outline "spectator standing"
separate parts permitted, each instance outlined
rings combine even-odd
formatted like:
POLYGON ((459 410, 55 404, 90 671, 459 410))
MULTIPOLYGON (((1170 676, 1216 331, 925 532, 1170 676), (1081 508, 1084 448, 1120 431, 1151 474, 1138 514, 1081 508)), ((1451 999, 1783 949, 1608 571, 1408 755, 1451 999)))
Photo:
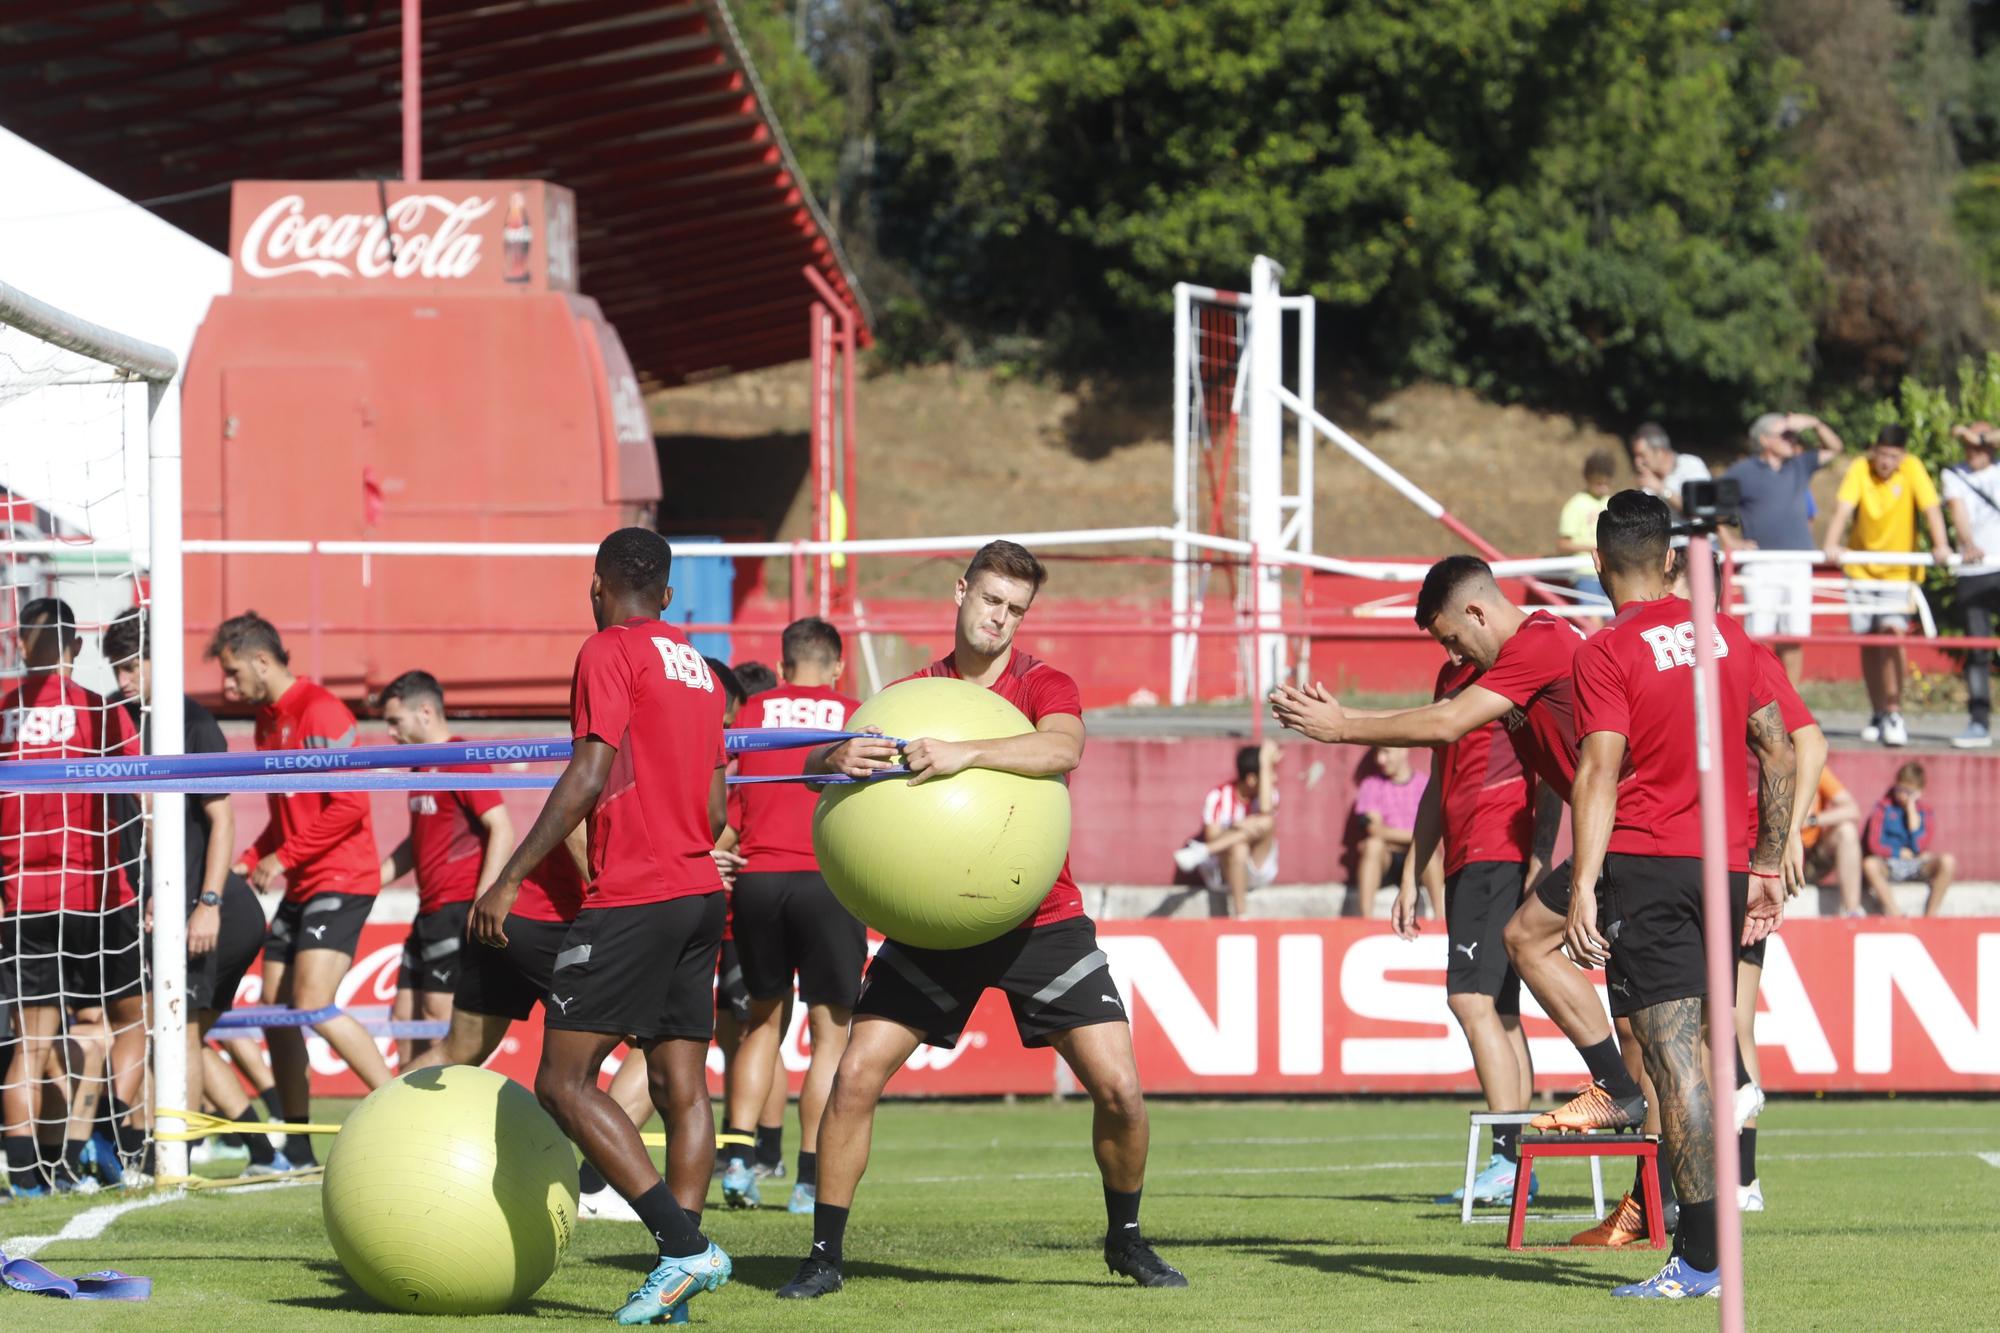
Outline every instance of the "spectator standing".
MULTIPOLYGON (((1956 588, 1956 603, 1964 615, 1967 635, 1977 638, 1991 637, 2000 621, 2000 468, 1993 467, 1996 441, 2000 432, 1984 421, 1952 431, 1963 447, 1964 462, 1942 472, 1942 490, 1959 542, 1960 563, 1956 588)), ((1991 667, 1994 654, 1985 648, 1968 651, 1965 665, 1969 718, 1968 726, 1951 742, 1956 748, 1985 748, 1991 745, 1991 667)))
POLYGON ((1864 876, 1887 917, 1902 916, 1892 886, 1923 881, 1930 887, 1924 915, 1938 916, 1955 871, 1955 858, 1951 853, 1935 851, 1936 833, 1934 813, 1923 797, 1927 777, 1922 764, 1911 762, 1899 768, 1895 783, 1870 814, 1865 835, 1864 876))
POLYGON ((1667 431, 1657 423, 1647 422, 1637 428, 1629 443, 1629 452, 1639 488, 1664 500, 1677 515, 1681 512, 1683 487, 1688 481, 1707 480, 1711 477, 1709 466, 1697 455, 1678 452, 1673 448, 1667 431))
MULTIPOLYGON (((1909 565, 1846 564, 1849 550, 1885 553, 1915 551, 1915 522, 1920 513, 1927 524, 1932 554, 1941 565, 1955 562, 1945 532, 1940 497, 1923 463, 1907 454, 1907 430, 1895 422, 1882 427, 1867 454, 1851 463, 1842 481, 1826 539, 1825 560, 1842 565, 1850 584, 1846 595, 1854 634, 1905 635, 1919 571, 1909 565)), ((1861 738, 1896 748, 1907 744, 1908 734, 1900 709, 1907 664, 1901 644, 1862 647, 1861 659, 1873 715, 1861 738)))
POLYGON ((1277 741, 1268 738, 1259 746, 1244 746, 1237 751, 1234 777, 1210 790, 1203 799, 1202 834, 1175 854, 1180 869, 1198 873, 1210 892, 1228 892, 1230 916, 1241 918, 1246 912, 1248 891, 1273 884, 1277 873, 1275 772, 1281 758, 1277 741))
MULTIPOLYGON (((1364 833, 1358 850, 1356 889, 1359 916, 1373 917, 1378 894, 1383 882, 1400 882, 1404 861, 1412 847, 1417 814, 1428 776, 1414 770, 1405 747, 1379 746, 1371 753, 1376 772, 1362 779, 1356 791, 1352 812, 1364 822, 1364 833)), ((1433 908, 1443 901, 1442 884, 1443 857, 1434 857, 1422 870, 1422 882, 1433 908)))
MULTIPOLYGON (((1815 472, 1845 450, 1842 439, 1819 418, 1803 413, 1768 413, 1756 418, 1748 432, 1749 455, 1729 468, 1723 476, 1738 483, 1741 493, 1740 536, 1733 537, 1723 528, 1725 542, 1737 550, 1813 552, 1810 482, 1815 472), (1818 443, 1808 446, 1802 433, 1812 431, 1818 443)), ((1747 607, 1745 627, 1756 638, 1774 635, 1807 636, 1811 630, 1812 558, 1803 555, 1797 560, 1747 562, 1742 568, 1747 607)), ((1794 685, 1801 679, 1803 645, 1791 643, 1773 647, 1794 685)))
POLYGON ((1861 902, 1862 873, 1861 814, 1856 800, 1828 767, 1822 767, 1813 807, 1802 822, 1799 834, 1806 858, 1805 872, 1808 883, 1818 883, 1830 872, 1835 874, 1842 916, 1857 917, 1863 914, 1861 902))
MULTIPOLYGON (((1611 454, 1595 450, 1585 458, 1582 471, 1584 487, 1565 502, 1559 514, 1556 550, 1563 555, 1587 554, 1596 549, 1596 520, 1608 503, 1614 482, 1615 464, 1611 454)), ((1604 602, 1604 589, 1594 574, 1587 573, 1572 579, 1572 586, 1596 601, 1604 602)), ((1586 629, 1595 629, 1598 623, 1593 617, 1584 625, 1586 629)))

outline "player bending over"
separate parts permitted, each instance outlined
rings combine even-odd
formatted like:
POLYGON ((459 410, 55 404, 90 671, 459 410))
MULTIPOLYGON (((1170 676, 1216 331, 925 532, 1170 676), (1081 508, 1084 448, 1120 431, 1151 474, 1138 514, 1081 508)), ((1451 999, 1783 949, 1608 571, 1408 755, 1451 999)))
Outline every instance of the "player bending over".
MULTIPOLYGON (((379 874, 385 885, 414 870, 419 899, 418 910, 405 942, 392 1013, 397 1019, 445 1022, 450 1018, 472 900, 493 882, 514 846, 513 827, 498 790, 409 792, 410 834, 383 860, 379 874)), ((383 688, 378 702, 385 722, 400 744, 434 744, 458 740, 447 725, 442 685, 426 671, 405 671, 383 688)), ((490 773, 491 764, 420 766, 418 772, 490 773)), ((407 1039, 400 1043, 402 1065, 431 1046, 428 1040, 407 1039)))
POLYGON ((1740 932, 1733 921, 1704 922, 1701 811, 1694 725, 1694 635, 1691 605, 1670 593, 1671 513, 1659 498, 1630 490, 1614 496, 1598 522, 1597 568, 1618 614, 1576 657, 1574 673, 1580 749, 1573 795, 1575 850, 1564 940, 1580 964, 1605 967, 1613 1015, 1629 1018, 1660 1100, 1664 1151, 1681 1202, 1673 1255, 1654 1278, 1613 1289, 1621 1297, 1678 1298, 1712 1294, 1718 1287, 1713 1112, 1704 1019, 1707 995, 1703 929, 1728 930, 1745 945, 1764 939, 1783 917, 1783 862, 1795 807, 1795 751, 1750 639, 1732 618, 1718 614, 1715 627, 1723 779, 1732 893, 1745 915, 1740 932), (1760 760, 1755 844, 1748 837, 1749 787, 1742 737, 1760 760))
MULTIPOLYGON (((798 1176, 788 1207, 794 1213, 812 1213, 817 1191, 817 1147, 821 1115, 842 1054, 867 957, 865 928, 835 898, 820 873, 810 829, 817 796, 800 784, 774 783, 739 786, 733 793, 741 868, 732 891, 734 935, 749 1007, 740 1046, 729 1070, 729 1131, 744 1138, 762 1138, 758 1121, 774 1085, 783 1088, 778 1051, 795 976, 808 1016, 812 1056, 799 1098, 800 1138, 798 1176)), ((839 631, 821 618, 793 621, 782 634, 783 685, 746 700, 742 721, 746 727, 842 729, 859 702, 834 688, 844 668, 839 631)), ((758 1206, 758 1187, 748 1150, 732 1144, 722 1183, 724 1201, 733 1207, 758 1206)), ((739 772, 753 776, 802 773, 808 756, 797 750, 744 753, 738 760, 739 772)))
POLYGON ((510 947, 507 923, 525 880, 588 815, 590 878, 584 902, 558 946, 544 1009, 544 1043, 536 1080, 536 1096, 603 1177, 626 1199, 658 1244, 658 1262, 614 1316, 621 1325, 685 1319, 675 1308, 729 1280, 730 1258, 700 1231, 700 1217, 712 1162, 713 1124, 703 1063, 713 1030, 713 983, 724 911, 720 876, 710 852, 724 819, 724 699, 711 671, 681 633, 659 618, 669 601, 671 553, 666 540, 651 530, 625 527, 605 538, 597 555, 589 596, 597 629, 578 654, 571 695, 573 754, 540 815, 471 916, 474 939, 491 948, 510 947), (668 1180, 662 1180, 630 1118, 596 1082, 605 1059, 629 1037, 643 1054, 654 1102, 666 1126, 668 1180))
MULTIPOLYGON (((366 792, 270 793, 270 820, 251 848, 239 855, 232 870, 268 893, 284 880, 284 898, 271 922, 264 947, 263 1002, 309 1011, 333 1005, 380 889, 380 860, 375 844, 366 792)), ((356 721, 347 707, 320 685, 294 676, 277 630, 251 610, 222 622, 207 648, 235 696, 258 707, 254 739, 258 750, 351 748, 356 741, 356 721)), ((286 1117, 293 1121, 310 1120, 310 1074, 303 1032, 294 1026, 267 1032, 271 1064, 286 1117)), ((356 1020, 342 1013, 314 1027, 371 1090, 388 1081, 390 1074, 377 1045, 356 1020)), ((286 1154, 299 1168, 317 1164, 309 1137, 295 1134, 287 1140, 286 1154)))
MULTIPOLYGON (((870 964, 819 1130, 818 1189, 811 1251, 778 1297, 809 1300, 841 1289, 844 1232, 857 1187, 867 1164, 874 1111, 887 1082, 922 1043, 952 1049, 981 994, 993 987, 1006 993, 1024 1046, 1053 1046, 1094 1101, 1093 1140, 1108 1216, 1104 1255, 1110 1270, 1150 1287, 1185 1287, 1186 1277, 1158 1257, 1140 1232, 1139 1213, 1149 1133, 1127 1016, 1066 861, 1052 889, 1026 925, 985 944, 958 950, 929 950, 885 941, 870 964)), ((1019 544, 999 540, 980 548, 957 583, 954 651, 917 674, 964 679, 993 690, 1021 710, 1036 730, 1016 737, 958 742, 913 737, 901 753, 887 740, 860 738, 813 752, 805 770, 863 777, 901 762, 913 770, 912 784, 980 767, 1035 777, 1065 775, 1079 766, 1085 738, 1078 690, 1073 678, 1012 647, 1016 633, 1046 577, 1044 566, 1019 544)))

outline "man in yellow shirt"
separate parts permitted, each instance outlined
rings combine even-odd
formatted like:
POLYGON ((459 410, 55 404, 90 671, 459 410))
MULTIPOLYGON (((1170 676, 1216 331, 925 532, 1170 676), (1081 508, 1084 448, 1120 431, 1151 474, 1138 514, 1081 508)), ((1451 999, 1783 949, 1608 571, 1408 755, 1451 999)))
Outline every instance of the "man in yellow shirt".
MULTIPOLYGON (((1907 453, 1907 429, 1894 423, 1884 426, 1865 456, 1852 462, 1842 480, 1826 538, 1825 560, 1830 564, 1843 564, 1850 583, 1846 593, 1853 633, 1906 634, 1920 569, 1906 565, 1848 564, 1850 530, 1853 552, 1914 552, 1916 519, 1920 512, 1928 527, 1931 551, 1939 565, 1956 562, 1945 533, 1940 496, 1922 463, 1907 453)), ((1908 732, 1899 708, 1906 666, 1903 648, 1899 645, 1862 647, 1862 666, 1874 716, 1861 738, 1897 748, 1908 743, 1908 732)))

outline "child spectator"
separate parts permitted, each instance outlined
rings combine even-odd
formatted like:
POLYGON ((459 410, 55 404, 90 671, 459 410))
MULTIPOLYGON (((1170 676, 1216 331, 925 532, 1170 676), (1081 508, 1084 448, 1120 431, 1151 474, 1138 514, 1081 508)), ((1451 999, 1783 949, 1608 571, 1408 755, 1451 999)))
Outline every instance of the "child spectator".
POLYGON ((1954 855, 1935 851, 1935 820, 1931 807, 1922 799, 1927 777, 1922 764, 1910 762, 1898 769, 1896 782, 1871 813, 1864 838, 1867 854, 1863 862, 1864 876, 1887 916, 1902 916, 1891 886, 1924 881, 1930 889, 1924 915, 1938 916, 1955 871, 1954 855))
MULTIPOLYGON (((1615 462, 1609 453, 1594 451, 1586 457, 1583 466, 1584 489, 1572 495, 1562 506, 1558 523, 1557 551, 1563 555, 1585 554, 1595 550, 1597 519, 1607 505, 1614 485, 1615 462)), ((1589 594, 1584 603, 1604 600, 1604 589, 1594 573, 1586 573, 1571 580, 1578 592, 1589 594)), ((1583 624, 1586 629, 1595 629, 1599 622, 1592 618, 1583 624)))

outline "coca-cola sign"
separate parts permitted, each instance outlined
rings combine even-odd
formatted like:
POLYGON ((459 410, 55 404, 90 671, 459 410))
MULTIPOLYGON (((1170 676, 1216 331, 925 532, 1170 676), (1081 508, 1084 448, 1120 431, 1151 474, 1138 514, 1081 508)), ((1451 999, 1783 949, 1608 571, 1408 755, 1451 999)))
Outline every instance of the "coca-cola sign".
POLYGON ((237 182, 233 198, 232 247, 241 292, 344 293, 358 291, 576 290, 572 233, 567 227, 562 236, 538 235, 533 219, 575 216, 570 192, 533 181, 378 183, 370 182, 237 182))

